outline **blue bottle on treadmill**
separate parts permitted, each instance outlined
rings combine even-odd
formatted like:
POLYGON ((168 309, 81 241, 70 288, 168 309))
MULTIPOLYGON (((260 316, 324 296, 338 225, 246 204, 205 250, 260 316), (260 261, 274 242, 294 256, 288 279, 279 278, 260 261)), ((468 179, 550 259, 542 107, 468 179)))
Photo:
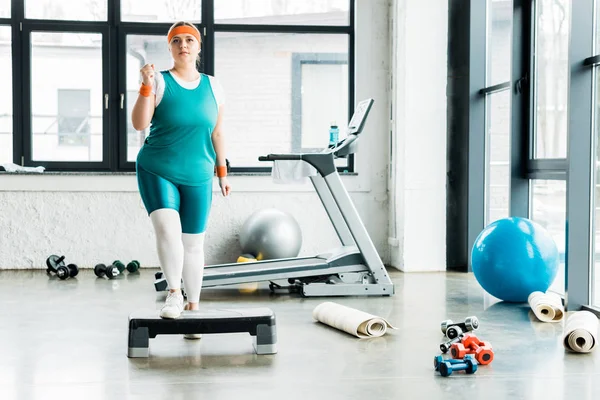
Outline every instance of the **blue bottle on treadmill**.
POLYGON ((339 138, 339 129, 336 123, 334 122, 330 124, 329 135, 329 148, 333 148, 333 147, 337 146, 339 138))

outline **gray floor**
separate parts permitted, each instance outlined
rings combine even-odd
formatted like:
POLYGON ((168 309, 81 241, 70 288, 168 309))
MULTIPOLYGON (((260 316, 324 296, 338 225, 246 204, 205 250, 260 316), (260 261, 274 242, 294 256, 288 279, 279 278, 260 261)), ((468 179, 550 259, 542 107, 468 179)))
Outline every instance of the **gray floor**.
POLYGON ((49 279, 44 272, 0 271, 0 344, 0 399, 197 399, 263 399, 271 395, 284 399, 445 399, 449 398, 520 399, 600 399, 600 351, 589 354, 566 354, 561 344, 562 325, 534 323, 527 307, 490 302, 470 274, 403 274, 391 271, 398 294, 387 298, 338 298, 333 301, 384 317, 400 329, 380 338, 361 340, 312 321, 312 309, 325 299, 305 299, 287 295, 269 296, 268 290, 242 295, 236 289, 210 289, 203 292, 203 307, 271 307, 277 315, 279 354, 259 357, 253 351, 251 338, 248 334, 209 335, 198 341, 188 341, 179 336, 160 336, 150 341, 150 356, 147 360, 126 358, 127 336, 127 316, 133 309, 159 308, 164 296, 153 291, 153 270, 115 280, 97 279, 89 269, 68 282, 49 279), (432 361, 442 337, 438 324, 447 317, 457 320, 475 314, 480 320, 479 338, 491 342, 496 353, 492 365, 483 366, 473 375, 458 373, 445 379, 433 370, 432 361))

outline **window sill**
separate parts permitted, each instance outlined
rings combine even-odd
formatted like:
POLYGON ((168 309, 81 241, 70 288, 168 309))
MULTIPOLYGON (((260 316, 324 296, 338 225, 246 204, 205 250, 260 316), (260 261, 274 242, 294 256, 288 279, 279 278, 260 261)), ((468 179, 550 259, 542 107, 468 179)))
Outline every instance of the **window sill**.
MULTIPOLYGON (((16 173, 0 172, 0 192, 17 191, 44 192, 138 192, 137 181, 135 172, 51 172, 38 173, 16 173)), ((228 178, 234 192, 313 192, 314 188, 308 179, 305 183, 283 184, 274 183, 270 173, 231 173, 228 178)), ((342 174, 342 180, 348 192, 370 192, 370 184, 364 175, 354 173, 342 174)), ((217 178, 213 182, 213 191, 220 191, 217 178)))

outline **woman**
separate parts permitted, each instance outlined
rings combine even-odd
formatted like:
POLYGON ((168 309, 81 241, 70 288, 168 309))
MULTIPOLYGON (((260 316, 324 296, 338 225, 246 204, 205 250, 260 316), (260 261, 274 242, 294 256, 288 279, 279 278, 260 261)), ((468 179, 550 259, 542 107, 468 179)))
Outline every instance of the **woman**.
MULTIPOLYGON (((157 250, 162 269, 170 289, 165 303, 160 312, 161 318, 179 318, 184 308, 180 284, 183 277, 189 303, 184 309, 197 310, 202 285, 204 264, 204 239, 212 198, 212 183, 215 166, 222 194, 227 197, 231 190, 227 177, 225 152, 222 128, 222 111, 223 97, 221 87, 214 77, 199 73, 196 67, 201 49, 201 35, 193 24, 178 21, 168 31, 168 45, 174 64, 170 70, 155 73, 153 64, 147 64, 141 70, 142 82, 137 100, 132 111, 132 123, 135 130, 143 130, 151 123, 150 132, 137 157, 136 168, 139 191, 155 230, 157 250)), ((194 339, 200 335, 186 335, 194 339)))

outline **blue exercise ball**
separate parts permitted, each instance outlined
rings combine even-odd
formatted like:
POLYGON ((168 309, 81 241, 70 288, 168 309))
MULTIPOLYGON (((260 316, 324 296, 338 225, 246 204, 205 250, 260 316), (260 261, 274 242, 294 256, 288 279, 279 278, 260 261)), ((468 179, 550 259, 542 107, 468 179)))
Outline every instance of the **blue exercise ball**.
POLYGON ((471 263, 475 278, 484 290, 495 297, 508 302, 526 302, 530 294, 535 291, 545 292, 555 280, 559 265, 559 253, 556 243, 547 231, 539 224, 526 218, 512 217, 498 220, 485 227, 475 240, 471 254, 471 263))

